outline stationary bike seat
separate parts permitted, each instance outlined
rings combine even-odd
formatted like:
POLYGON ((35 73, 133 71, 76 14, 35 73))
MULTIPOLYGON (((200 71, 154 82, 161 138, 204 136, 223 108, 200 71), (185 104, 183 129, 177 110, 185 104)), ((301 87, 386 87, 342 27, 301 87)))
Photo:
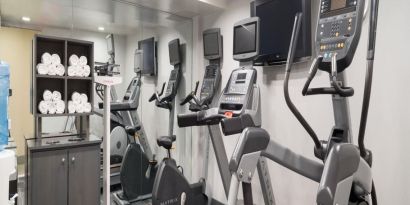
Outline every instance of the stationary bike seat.
POLYGON ((135 133, 141 129, 141 126, 137 125, 138 126, 127 126, 126 125, 125 130, 127 133, 128 134, 132 136, 136 134, 135 133))
POLYGON ((172 144, 176 139, 176 135, 171 135, 173 136, 162 136, 157 139, 157 143, 158 145, 163 147, 168 150, 172 148, 172 144))

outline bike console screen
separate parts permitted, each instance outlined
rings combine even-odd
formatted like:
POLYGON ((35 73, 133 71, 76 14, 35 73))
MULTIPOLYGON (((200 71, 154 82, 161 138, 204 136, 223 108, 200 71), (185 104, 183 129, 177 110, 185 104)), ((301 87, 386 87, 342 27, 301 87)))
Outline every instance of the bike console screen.
POLYGON ((232 73, 220 101, 220 112, 223 113, 228 112, 232 112, 235 116, 241 114, 246 107, 249 100, 252 96, 253 88, 254 83, 255 85, 256 77, 256 71, 253 69, 235 69, 232 73))
POLYGON ((316 36, 316 47, 317 53, 323 57, 323 61, 319 68, 320 69, 330 72, 330 65, 332 57, 336 55, 339 73, 349 66, 352 60, 360 38, 364 7, 364 0, 321 0, 320 7, 320 16, 317 27, 316 36))

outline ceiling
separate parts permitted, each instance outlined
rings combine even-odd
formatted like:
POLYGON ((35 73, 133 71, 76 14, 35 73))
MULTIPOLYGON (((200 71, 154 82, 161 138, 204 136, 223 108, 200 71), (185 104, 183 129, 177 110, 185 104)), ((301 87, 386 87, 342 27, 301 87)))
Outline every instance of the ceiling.
POLYGON ((171 27, 184 21, 188 21, 195 16, 208 14, 222 11, 229 0, 0 0, 0 6, 1 26, 19 27, 40 30, 45 27, 52 27, 96 31, 99 26, 105 27, 105 32, 119 34, 128 34, 135 31, 141 24, 150 27, 159 26, 171 27), (25 15, 31 18, 30 22, 24 22, 20 19, 25 15))

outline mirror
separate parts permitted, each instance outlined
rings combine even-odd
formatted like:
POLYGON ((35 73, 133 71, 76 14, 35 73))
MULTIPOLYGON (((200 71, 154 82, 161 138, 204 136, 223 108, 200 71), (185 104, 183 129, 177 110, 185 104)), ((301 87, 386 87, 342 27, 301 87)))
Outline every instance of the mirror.
MULTIPOLYGON (((141 6, 131 1, 91 0, 87 1, 75 0, 54 1, 50 0, 35 0, 31 1, 17 0, 15 1, 1 1, 2 25, 35 30, 36 34, 93 42, 93 59, 87 59, 102 63, 108 62, 111 57, 109 50, 115 50, 115 62, 118 66, 114 70, 119 71, 123 83, 114 86, 116 98, 112 97, 113 101, 119 102, 127 95, 126 90, 133 86, 132 82, 139 75, 135 72, 142 68, 142 72, 138 109, 133 111, 139 119, 144 129, 149 146, 158 163, 167 155, 166 150, 157 145, 157 137, 168 135, 169 125, 169 110, 158 107, 154 102, 149 102, 150 98, 156 91, 160 91, 163 83, 168 82, 174 67, 170 62, 169 44, 172 40, 179 39, 181 60, 181 77, 174 102, 173 133, 177 137, 170 154, 182 168, 187 179, 191 179, 191 128, 178 128, 176 118, 177 114, 189 112, 187 106, 178 105, 192 89, 192 80, 193 26, 192 19, 141 6), (30 16, 32 21, 23 23, 20 20, 23 11, 30 16), (108 34, 113 34, 113 45, 111 40, 106 38, 108 34), (20 5, 26 5, 24 10, 15 9, 20 5)), ((75 116, 44 117, 41 123, 43 133, 52 133, 77 132, 75 125, 75 116)), ((135 139, 138 144, 142 136, 136 137, 127 135, 124 128, 116 129, 118 122, 111 122, 112 131, 111 142, 113 154, 123 155, 127 145, 135 139)), ((90 116, 89 122, 90 134, 100 137, 103 135, 102 117, 96 114, 90 116)), ((93 107, 96 112, 102 99, 96 94, 88 97, 94 99, 93 107)), ((121 119, 126 116, 126 112, 119 112, 111 116, 121 119)), ((66 94, 67 101, 72 98, 71 94, 66 94)), ((119 176, 111 182, 119 183, 119 176)), ((118 166, 115 172, 119 172, 120 168, 118 166)), ((67 68, 70 62, 66 62, 67 68)), ((67 56, 68 61, 71 56, 67 56)))

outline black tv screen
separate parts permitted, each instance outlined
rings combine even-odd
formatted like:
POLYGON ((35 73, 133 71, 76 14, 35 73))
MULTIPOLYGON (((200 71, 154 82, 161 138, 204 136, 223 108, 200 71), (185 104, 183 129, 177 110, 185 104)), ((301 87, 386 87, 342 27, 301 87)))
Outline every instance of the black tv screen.
POLYGON ((170 64, 172 65, 176 65, 181 63, 181 57, 180 44, 179 39, 174 39, 168 43, 169 54, 170 64))
POLYGON ((253 52, 256 52, 256 36, 257 24, 255 23, 251 23, 243 25, 234 27, 234 52, 233 50, 234 55, 253 52))
POLYGON ((219 55, 219 33, 215 32, 216 33, 211 33, 205 34, 203 35, 204 47, 204 55, 207 56, 219 55))
POLYGON ((311 0, 256 0, 251 3, 251 16, 258 16, 260 19, 260 45, 259 56, 255 63, 256 64, 272 65, 275 64, 282 64, 286 62, 291 38, 294 21, 296 13, 303 12, 301 29, 299 35, 297 49, 295 55, 295 60, 299 61, 303 58, 311 56, 312 49, 311 40, 311 0))
POLYGON ((156 74, 156 68, 157 64, 156 59, 156 45, 155 38, 153 37, 151 38, 145 39, 138 42, 138 49, 143 51, 143 55, 142 60, 143 61, 142 66, 142 74, 155 76, 156 74))

